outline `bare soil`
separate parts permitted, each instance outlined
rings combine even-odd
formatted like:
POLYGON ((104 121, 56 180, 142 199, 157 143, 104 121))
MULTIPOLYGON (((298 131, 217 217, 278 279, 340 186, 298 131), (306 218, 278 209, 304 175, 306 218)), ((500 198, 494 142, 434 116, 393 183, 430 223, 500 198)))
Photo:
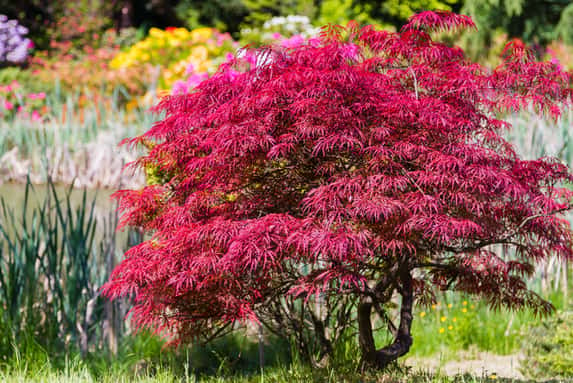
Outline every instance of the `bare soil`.
POLYGON ((507 378, 514 379, 524 379, 523 375, 519 372, 519 361, 522 356, 521 354, 507 355, 497 355, 484 352, 458 354, 456 360, 443 361, 439 357, 425 358, 410 357, 404 363, 416 370, 427 371, 451 376, 455 375, 468 373, 477 377, 507 378))

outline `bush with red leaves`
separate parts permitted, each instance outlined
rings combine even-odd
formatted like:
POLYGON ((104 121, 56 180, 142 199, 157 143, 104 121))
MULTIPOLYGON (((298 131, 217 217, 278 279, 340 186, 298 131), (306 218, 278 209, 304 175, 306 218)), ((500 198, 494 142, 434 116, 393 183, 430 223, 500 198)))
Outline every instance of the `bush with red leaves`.
POLYGON ((305 302, 352 296, 364 364, 379 369, 408 352, 412 342, 411 329, 413 303, 430 303, 436 290, 453 290, 481 296, 494 307, 529 307, 543 314, 553 307, 526 287, 525 279, 533 272, 535 262, 553 255, 571 258, 573 241, 569 225, 558 213, 570 208, 572 193, 560 185, 573 181, 569 168, 552 158, 522 161, 501 134, 509 125, 496 117, 496 112, 532 105, 557 117, 560 107, 570 107, 572 76, 550 63, 534 62, 528 49, 515 41, 506 47, 503 64, 492 72, 466 59, 461 49, 431 40, 432 31, 475 27, 470 18, 447 12, 424 12, 414 16, 398 34, 350 24, 346 27, 326 27, 319 40, 291 50, 272 46, 254 52, 257 63, 237 59, 187 95, 165 97, 156 108, 166 115, 142 136, 130 141, 152 147, 135 165, 155 169, 164 177, 159 184, 118 192, 125 225, 140 226, 153 237, 128 251, 103 290, 109 297, 134 296, 133 320, 139 325, 172 335, 175 340, 184 341, 209 334, 228 323, 257 319, 260 312, 285 296, 305 302), (388 323, 394 340, 382 348, 375 347, 371 318, 375 311, 385 317, 384 306, 395 295, 401 296, 397 324, 388 323), (498 243, 511 250, 502 256, 493 250, 498 243))

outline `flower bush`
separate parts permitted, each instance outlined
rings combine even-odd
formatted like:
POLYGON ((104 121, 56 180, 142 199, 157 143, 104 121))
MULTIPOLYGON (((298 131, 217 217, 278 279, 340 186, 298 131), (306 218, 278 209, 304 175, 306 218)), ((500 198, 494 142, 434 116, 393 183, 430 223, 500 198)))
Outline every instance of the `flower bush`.
POLYGON ((129 96, 143 95, 152 84, 151 72, 135 68, 126 68, 119 71, 110 69, 110 61, 119 53, 122 46, 132 44, 137 38, 135 30, 129 29, 118 32, 110 28, 100 35, 94 36, 93 45, 83 45, 81 54, 76 50, 74 54, 69 53, 72 48, 71 42, 59 43, 53 43, 53 50, 37 52, 31 60, 30 65, 35 81, 42 83, 47 90, 54 87, 56 80, 65 92, 100 93, 102 89, 107 95, 119 87, 123 88, 129 96))
MULTIPOLYGON (((261 30, 246 28, 242 30, 242 43, 249 46, 272 45, 278 45, 284 48, 296 48, 306 44, 314 45, 318 44, 317 35, 321 29, 312 27, 309 17, 303 16, 292 15, 285 17, 275 17, 265 22, 261 30)), ((176 94, 187 93, 201 82, 207 79, 222 62, 232 62, 235 56, 228 51, 225 56, 221 55, 210 61, 206 48, 192 53, 185 67, 183 78, 174 82, 172 92, 176 94)), ((248 66, 252 66, 256 59, 248 49, 240 49, 238 54, 248 66)), ((178 66, 175 74, 179 75, 181 67, 178 66)), ((171 72, 167 71, 168 76, 172 76, 171 72)))
POLYGON ((116 55, 110 63, 111 68, 117 70, 123 70, 127 68, 140 68, 159 67, 158 87, 164 90, 169 89, 179 80, 186 78, 192 73, 214 72, 218 65, 224 60, 225 54, 235 50, 237 45, 228 34, 221 33, 211 28, 200 28, 190 31, 184 28, 169 28, 162 30, 155 28, 151 28, 148 37, 137 43, 127 50, 116 55))
POLYGON ((568 70, 573 70, 573 46, 568 45, 561 41, 552 41, 546 48, 546 54, 545 59, 549 60, 561 67, 568 70))
POLYGON ((99 48, 101 44, 105 44, 105 41, 101 39, 101 32, 112 26, 112 21, 108 17, 104 16, 111 11, 110 4, 102 0, 95 0, 88 3, 83 2, 65 7, 62 15, 49 25, 48 30, 48 35, 51 36, 50 44, 50 50, 63 51, 67 54, 74 57, 82 57, 85 53, 85 47, 99 48))
POLYGON ((9 84, 5 85, 0 85, 0 118, 12 118, 17 117, 30 118, 34 121, 41 121, 43 116, 47 111, 47 107, 45 103, 46 94, 44 92, 32 93, 26 93, 22 89, 17 81, 13 81, 9 84))
POLYGON ((28 29, 18 24, 17 20, 9 20, 7 16, 3 15, 0 15, 0 65, 5 64, 16 64, 25 62, 29 52, 33 45, 32 41, 24 36, 28 33, 28 29))
POLYGON ((293 46, 300 45, 304 40, 318 36, 320 29, 313 26, 308 17, 297 15, 291 15, 284 17, 274 17, 263 24, 262 28, 243 28, 241 31, 241 42, 244 44, 250 44, 255 46, 275 43, 278 41, 283 42, 284 46, 293 46))

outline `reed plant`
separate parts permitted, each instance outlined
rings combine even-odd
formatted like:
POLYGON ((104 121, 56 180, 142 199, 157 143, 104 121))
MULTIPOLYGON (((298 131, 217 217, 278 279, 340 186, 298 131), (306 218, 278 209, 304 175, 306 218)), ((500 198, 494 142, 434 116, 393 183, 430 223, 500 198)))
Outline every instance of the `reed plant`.
POLYGON ((90 351, 109 347, 104 338, 114 331, 119 336, 116 324, 110 322, 111 310, 100 296, 99 289, 108 276, 107 262, 118 257, 121 251, 116 242, 117 215, 110 218, 97 217, 95 213, 95 199, 88 200, 86 190, 82 191, 80 202, 72 202, 71 187, 63 194, 56 191, 54 184, 49 177, 45 192, 41 201, 34 200, 37 194, 29 178, 24 189, 24 201, 21 209, 17 212, 6 198, 0 198, 0 329, 0 356, 12 355, 15 347, 36 343, 49 352, 77 350, 84 356, 90 351), (98 233, 98 225, 108 227, 102 232, 98 233))

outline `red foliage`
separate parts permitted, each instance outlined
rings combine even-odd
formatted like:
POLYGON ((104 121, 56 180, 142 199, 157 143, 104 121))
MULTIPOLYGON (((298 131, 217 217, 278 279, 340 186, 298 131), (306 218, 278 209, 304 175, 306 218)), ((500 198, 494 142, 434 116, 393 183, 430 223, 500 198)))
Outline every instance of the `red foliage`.
POLYGON ((567 167, 551 158, 523 162, 501 135, 508 124, 496 118, 495 112, 522 107, 528 103, 557 116, 561 105, 570 106, 572 76, 552 64, 533 62, 524 47, 514 42, 505 50, 505 63, 491 72, 465 58, 461 49, 433 41, 429 33, 434 30, 474 27, 470 18, 445 12, 422 12, 397 34, 352 24, 346 29, 331 27, 324 30, 321 44, 289 49, 273 47, 257 52, 259 64, 241 73, 235 70, 246 66, 240 59, 197 87, 192 94, 165 97, 156 108, 167 115, 133 143, 157 143, 137 165, 158 168, 171 177, 163 184, 118 192, 125 225, 138 225, 154 236, 128 251, 104 289, 109 297, 135 296, 134 319, 139 325, 172 332, 180 339, 197 336, 223 323, 256 318, 257 309, 282 291, 308 299, 312 294, 353 294, 363 301, 358 311, 364 359, 380 366, 406 352, 410 346, 411 300, 429 297, 434 289, 452 289, 482 296, 494 306, 529 307, 545 312, 551 306, 525 287, 524 278, 532 273, 534 262, 554 254, 571 259, 573 240, 568 223, 556 214, 568 208, 573 194, 559 185, 573 180, 567 167), (394 356, 388 348, 372 353, 367 330, 372 305, 387 302, 395 291, 404 297, 395 343, 402 347, 394 356), (512 250, 505 257, 492 251, 494 243, 512 250))

